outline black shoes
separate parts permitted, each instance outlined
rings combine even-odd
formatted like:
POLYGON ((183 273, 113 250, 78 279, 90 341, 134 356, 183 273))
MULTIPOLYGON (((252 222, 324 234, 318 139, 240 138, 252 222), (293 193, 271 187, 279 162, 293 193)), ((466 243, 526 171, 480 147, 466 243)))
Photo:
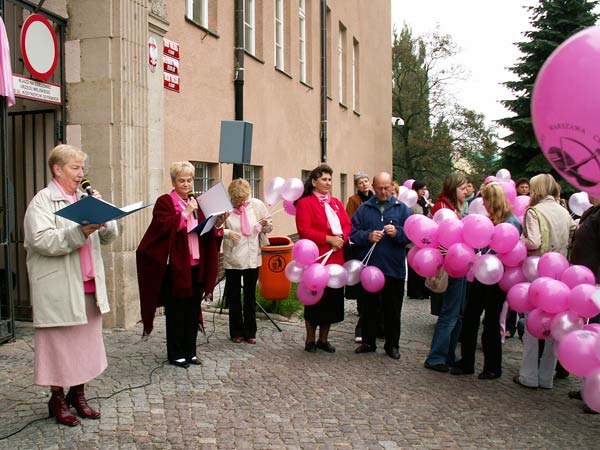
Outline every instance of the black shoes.
POLYGON ((335 353, 335 347, 333 346, 328 342, 321 342, 319 339, 316 343, 316 348, 317 348, 326 352, 331 353, 335 353))
POLYGON ((363 343, 355 349, 355 353, 359 354, 362 353, 366 353, 375 352, 376 350, 376 348, 368 344, 363 343))
POLYGON ((385 351, 388 356, 394 359, 399 360, 400 358, 400 353, 399 349, 395 347, 390 347, 392 348, 385 348, 385 351))
POLYGON ((460 366, 455 366, 450 369, 450 374, 455 375, 470 375, 474 374, 474 370, 469 370, 465 369, 460 366))
POLYGON ((446 373, 449 372, 449 367, 445 364, 430 364, 426 361, 425 360, 424 366, 425 368, 438 372, 442 373, 446 373))
POLYGON ((316 343, 314 342, 307 342, 306 341, 304 350, 311 353, 316 353, 317 349, 316 343))
POLYGON ((187 359, 187 363, 191 365, 201 365, 201 363, 200 359, 196 356, 187 359))
POLYGON ((175 366, 185 368, 187 369, 189 366, 189 364, 185 358, 181 358, 179 359, 170 361, 170 364, 175 366))
POLYGON ((489 372, 483 371, 485 372, 481 372, 478 376, 478 379, 483 380, 487 380, 496 379, 501 377, 501 374, 499 373, 489 372))
POLYGON ((568 398, 572 399, 581 400, 582 400, 582 397, 581 390, 572 390, 568 392, 568 398))

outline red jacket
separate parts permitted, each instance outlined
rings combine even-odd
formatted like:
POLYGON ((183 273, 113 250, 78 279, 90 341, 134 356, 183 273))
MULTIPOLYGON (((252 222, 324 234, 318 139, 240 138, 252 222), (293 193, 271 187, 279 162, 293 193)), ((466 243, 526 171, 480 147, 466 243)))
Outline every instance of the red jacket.
POLYGON ((442 194, 441 193, 437 200, 430 212, 431 217, 433 217, 437 211, 443 208, 445 208, 450 209, 456 213, 459 219, 461 218, 461 211, 457 210, 455 206, 451 204, 449 200, 442 194))
MULTIPOLYGON (((326 241, 326 235, 333 235, 327 219, 324 206, 315 195, 309 195, 300 199, 296 203, 296 225, 300 239, 308 239, 317 244, 320 256, 332 249, 326 241)), ((330 205, 339 218, 343 233, 344 243, 348 239, 352 226, 347 214, 342 203, 336 198, 332 197, 330 201, 330 205)), ((343 266, 344 262, 343 249, 334 252, 329 258, 327 264, 337 263, 343 266)))
MULTIPOLYGON (((153 322, 156 308, 164 305, 164 300, 161 296, 161 289, 164 294, 177 297, 190 297, 192 293, 191 267, 186 227, 178 231, 181 219, 181 213, 176 211, 171 196, 166 194, 158 198, 153 210, 153 218, 136 251, 136 257, 142 319, 144 326, 144 335, 150 334, 153 328, 153 322), (167 260, 172 270, 173 275, 171 286, 163 286, 163 278, 167 265, 167 260)), ((214 229, 199 238, 200 255, 198 277, 197 282, 202 285, 204 294, 212 294, 215 286, 218 272, 218 253, 223 231, 214 229)), ((202 211, 198 209, 198 221, 202 222, 204 218, 202 211)), ((200 309, 200 323, 202 323, 202 313, 200 309)), ((203 299, 198 298, 198 303, 203 299)))

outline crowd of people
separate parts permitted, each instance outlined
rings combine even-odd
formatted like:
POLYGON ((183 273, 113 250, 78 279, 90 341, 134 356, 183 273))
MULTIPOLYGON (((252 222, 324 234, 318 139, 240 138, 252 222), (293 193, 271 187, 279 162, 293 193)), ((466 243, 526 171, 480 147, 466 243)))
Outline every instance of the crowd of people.
MULTIPOLYGON (((343 264, 348 258, 366 260, 382 272, 385 280, 382 290, 372 293, 361 286, 326 288, 317 304, 304 306, 305 352, 336 352, 329 338, 331 326, 344 320, 344 298, 356 298, 359 315, 355 332, 356 354, 376 352, 378 338, 383 338, 385 354, 395 360, 400 358, 401 315, 406 284, 408 298, 433 300, 441 303, 425 368, 461 376, 475 373, 475 349, 483 312, 483 370, 477 378, 487 380, 502 376, 502 339, 514 335, 518 316, 505 310, 505 294, 497 284, 487 285, 461 277, 448 277, 448 287, 442 295, 429 292, 420 276, 406 264, 407 251, 412 245, 403 228, 411 213, 432 216, 443 208, 461 218, 468 214, 470 201, 479 196, 493 224, 509 223, 518 229, 529 253, 539 255, 552 251, 565 255, 574 233, 572 261, 590 268, 600 283, 600 258, 596 250, 600 241, 600 201, 592 197, 593 206, 583 215, 578 230, 568 211, 559 202, 560 187, 551 175, 543 174, 516 182, 518 194, 532 196, 522 224, 513 214, 502 187, 492 180, 476 191, 463 173, 451 173, 444 179, 442 191, 434 203, 430 202, 426 182, 417 179, 411 184, 418 200, 411 209, 401 200, 391 174, 381 171, 371 178, 362 171, 353 176, 357 193, 349 198, 347 206, 332 195, 333 169, 325 163, 314 168, 306 179, 302 196, 295 203, 295 219, 299 238, 315 242, 320 255, 328 253, 326 264, 343 264)), ((197 232, 206 219, 194 194, 194 166, 186 161, 170 164, 171 191, 160 196, 153 207, 152 219, 136 251, 143 335, 151 334, 157 308, 165 307, 167 362, 182 369, 202 363, 196 352, 196 338, 203 326, 201 301, 211 298, 217 281, 220 248, 226 283, 224 299, 229 309, 229 334, 232 342, 256 344, 256 288, 261 259, 261 247, 269 244, 267 234, 274 230, 269 211, 261 200, 251 197, 251 187, 245 179, 234 179, 227 188, 234 209, 218 216, 209 232, 197 232)), ((86 195, 102 198, 97 190, 81 190, 86 155, 80 148, 60 144, 49 153, 48 165, 53 177, 48 186, 36 194, 26 210, 24 226, 35 330, 35 384, 50 387, 49 414, 62 424, 76 426, 80 420, 70 411, 73 406, 80 418, 98 419, 101 415, 87 403, 83 387, 106 370, 107 362, 102 335, 102 315, 109 310, 100 245, 112 242, 120 233, 116 222, 79 225, 54 213, 86 195)), ((541 343, 525 329, 523 333, 523 356, 520 371, 513 381, 524 388, 551 388, 557 361, 551 339, 541 343)))

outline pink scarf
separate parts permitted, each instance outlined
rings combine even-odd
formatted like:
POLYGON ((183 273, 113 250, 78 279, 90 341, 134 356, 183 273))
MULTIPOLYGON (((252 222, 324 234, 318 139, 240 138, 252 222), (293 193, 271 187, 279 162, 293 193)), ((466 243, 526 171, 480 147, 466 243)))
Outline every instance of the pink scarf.
POLYGON ((234 209, 234 213, 240 215, 240 221, 242 234, 249 237, 251 233, 249 220, 248 215, 246 209, 250 202, 244 202, 238 207, 234 209))
MULTIPOLYGON (((186 222, 188 234, 187 233, 188 241, 188 245, 190 256, 193 260, 199 260, 200 257, 198 233, 192 232, 198 225, 198 221, 193 214, 188 217, 186 222)), ((187 205, 188 200, 183 200, 173 189, 169 195, 171 196, 176 212, 181 213, 182 220, 186 220, 183 212, 187 205)))
POLYGON ((320 194, 315 191, 313 191, 314 194, 324 206, 325 211, 327 219, 333 235, 343 235, 341 224, 338 216, 330 205, 331 195, 329 194, 320 194))
MULTIPOLYGON (((91 242, 87 237, 86 242, 83 246, 79 248, 80 262, 83 279, 84 283, 95 278, 95 274, 93 265, 93 261, 91 247, 91 242)), ((67 202, 74 203, 78 201, 77 192, 72 195, 67 194, 59 183, 55 179, 53 181, 60 191, 67 202)))
POLYGON ((4 21, 0 18, 0 96, 7 96, 7 105, 9 107, 15 104, 15 98, 13 85, 10 52, 9 43, 6 32, 4 21))

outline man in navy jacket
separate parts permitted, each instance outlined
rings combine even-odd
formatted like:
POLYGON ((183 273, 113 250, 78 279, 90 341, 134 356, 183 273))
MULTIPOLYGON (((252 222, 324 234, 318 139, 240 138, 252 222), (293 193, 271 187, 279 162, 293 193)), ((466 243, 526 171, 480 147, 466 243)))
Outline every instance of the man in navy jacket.
POLYGON ((410 216, 410 209, 393 195, 392 175, 381 171, 373 179, 372 185, 375 195, 359 207, 352 218, 352 231, 349 239, 361 249, 363 258, 375 242, 376 244, 367 265, 377 266, 385 276, 385 285, 381 291, 374 293, 361 289, 359 295, 364 304, 363 319, 364 323, 362 344, 354 351, 357 353, 367 353, 376 351, 376 341, 378 314, 379 306, 382 310, 384 318, 385 343, 384 348, 388 356, 396 359, 400 358, 399 346, 401 313, 406 273, 405 263, 406 245, 409 241, 404 231, 405 220, 410 216))

